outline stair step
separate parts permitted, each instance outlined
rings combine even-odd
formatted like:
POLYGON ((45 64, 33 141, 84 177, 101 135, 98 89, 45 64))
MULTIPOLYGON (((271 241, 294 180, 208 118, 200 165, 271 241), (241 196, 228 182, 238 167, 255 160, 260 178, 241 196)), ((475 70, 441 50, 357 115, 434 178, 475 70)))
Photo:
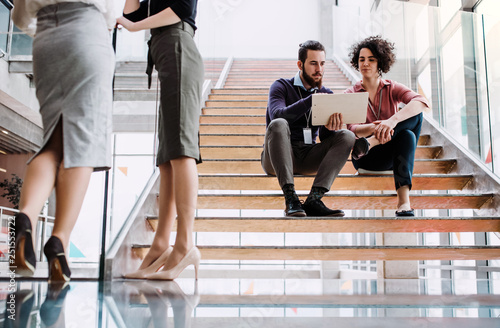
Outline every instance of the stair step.
POLYGON ((246 116, 238 115, 202 115, 200 118, 200 124, 247 124, 245 123, 252 124, 266 124, 266 119, 264 115, 250 115, 246 116))
MULTIPOLYGON (((269 295, 200 295, 200 302, 198 306, 202 307, 207 306, 212 307, 216 305, 235 307, 271 305, 276 307, 283 306, 294 308, 299 307, 320 307, 325 306, 329 308, 367 308, 392 308, 410 307, 423 308, 448 308, 452 307, 467 308, 487 307, 498 308, 500 304, 500 298, 496 295, 480 295, 476 294, 466 295, 419 295, 408 292, 402 295, 392 294, 350 295, 345 294, 339 295, 330 294, 316 295, 279 295, 275 294, 269 295)), ((347 318, 337 317, 332 319, 344 322, 344 319, 350 319, 344 323, 351 323, 352 325, 339 325, 332 321, 330 327, 359 327, 358 324, 364 327, 388 327, 387 322, 393 319, 402 319, 399 326, 389 325, 391 327, 403 327, 408 324, 408 318, 393 318, 387 317, 383 318, 369 317, 369 322, 378 321, 375 325, 364 325, 359 319, 367 318, 347 318), (376 319, 384 319, 380 321, 376 319)), ((427 323, 443 320, 457 322, 461 319, 471 319, 470 324, 474 324, 479 319, 471 318, 432 318, 432 320, 422 320, 427 323)), ((289 321, 290 327, 297 327, 295 321, 289 321)), ((493 321, 488 318, 485 322, 495 325, 493 321)), ((235 328, 242 322, 233 321, 235 328)), ((317 321, 319 327, 327 327, 322 325, 322 321, 317 321)), ((304 326, 306 326, 310 322, 304 321, 304 326)), ((259 318, 260 323, 265 318, 259 318)), ((315 318, 306 318, 311 321, 315 318)), ((274 327, 272 324, 265 327, 274 327)), ((278 327, 286 327, 284 324, 278 327)), ((481 327, 475 325, 472 327, 481 327)))
POLYGON ((206 101, 206 107, 233 108, 238 108, 259 107, 266 108, 267 104, 267 100, 213 100, 210 100, 206 101))
POLYGON ((263 145, 264 141, 264 135, 260 134, 235 135, 220 135, 222 134, 208 135, 205 134, 200 136, 200 146, 210 146, 225 145, 252 146, 256 146, 263 145))
MULTIPOLYGON (((265 134, 234 134, 230 135, 220 133, 216 134, 202 134, 200 138, 200 145, 203 146, 261 146, 264 144, 265 134)), ((423 135, 419 138, 418 145, 426 145, 429 140, 428 136, 423 135)), ((242 116, 245 118, 249 118, 249 116, 242 116)), ((203 116, 201 119, 203 120, 203 116)))
POLYGON ((209 95, 209 100, 259 100, 266 101, 267 103, 268 98, 268 94, 213 94, 209 95))
MULTIPOLYGON (((273 246, 197 246, 201 253, 202 259, 207 260, 303 260, 330 261, 345 261, 349 260, 358 261, 392 260, 403 261, 426 260, 489 260, 500 259, 500 246, 494 246, 315 246, 291 246, 287 247, 273 246)), ((133 245, 132 249, 142 260, 149 249, 149 245, 133 245)))
MULTIPOLYGON (((199 190, 281 190, 276 177, 265 175, 199 175, 199 190)), ((371 175, 339 175, 333 184, 331 190, 394 190, 395 188, 393 175, 387 175, 377 176, 371 175)), ((472 181, 472 176, 466 175, 413 175, 413 190, 462 190, 468 183, 472 181)), ((295 188, 298 190, 309 190, 312 185, 314 180, 314 176, 294 176, 295 188)))
POLYGON ((240 93, 249 94, 257 94, 264 95, 268 96, 269 92, 269 87, 259 88, 250 88, 246 87, 248 88, 233 88, 213 89, 211 91, 213 95, 224 94, 242 94, 240 93))
MULTIPOLYGON (((279 75, 256 78, 254 77, 248 77, 236 75, 229 75, 226 80, 226 85, 232 83, 236 84, 237 83, 243 85, 250 85, 253 83, 265 83, 269 85, 269 86, 273 84, 276 80, 280 78, 281 74, 279 75)), ((349 87, 350 83, 348 79, 344 77, 340 77, 338 74, 338 77, 332 76, 323 79, 323 85, 329 88, 332 87, 346 86, 349 87)))
MULTIPOLYGON (((240 217, 196 217, 194 225, 194 231, 201 232, 259 232, 282 233, 376 233, 435 232, 500 232, 500 218, 460 217, 412 217, 408 218, 390 217, 345 217, 341 218, 317 217, 306 217, 302 218, 284 217, 250 218, 240 217)), ((158 225, 158 218, 151 216, 146 219, 155 232, 158 225)))
POLYGON ((242 107, 206 107, 202 109, 202 115, 233 115, 237 116, 240 115, 244 116, 249 115, 262 115, 264 118, 266 114, 266 107, 251 107, 251 103, 242 103, 242 107))
MULTIPOLYGON (((496 294, 487 295, 481 294, 459 295, 421 295, 410 292, 400 295, 391 292, 376 294, 330 294, 326 293, 318 295, 271 294, 267 295, 259 294, 222 295, 218 294, 199 294, 200 300, 197 307, 247 307, 264 306, 298 308, 398 308, 404 307, 427 308, 451 308, 455 307, 462 308, 498 308, 500 304, 500 298, 496 294)), ((360 317, 351 318, 347 317, 317 318, 306 317, 300 318, 295 317, 289 318, 259 318, 259 323, 267 323, 259 327, 299 327, 298 323, 301 319, 305 319, 300 327, 328 327, 324 325, 326 321, 331 324, 329 327, 403 327, 408 325, 408 318, 370 317, 369 325, 363 324, 362 319, 366 322, 366 318, 360 317), (394 324, 393 320, 398 321, 399 325, 387 325, 387 321, 394 324), (287 319, 291 319, 287 325, 283 325, 287 319), (338 324, 339 320, 347 325, 338 324), (319 324, 311 326, 311 322, 319 324)), ((445 322, 452 323, 472 324, 458 327, 493 327, 498 318, 441 318, 433 317, 431 321, 426 319, 427 327, 429 322, 444 324, 449 327, 445 322), (490 324, 486 326, 474 325, 479 322, 490 324)), ((196 317, 192 320, 200 320, 199 325, 192 325, 196 327, 241 327, 242 320, 230 320, 239 318, 231 318, 225 317, 213 322, 213 325, 207 325, 207 320, 213 320, 218 318, 196 317)), ((439 325, 432 325, 433 328, 439 325)))
MULTIPOLYGON (((236 173, 241 174, 262 174, 263 170, 259 159, 237 160, 239 159, 229 160, 212 160, 206 159, 198 167, 199 174, 232 174, 236 173)), ((456 160, 452 159, 415 159, 414 174, 445 174, 450 172, 456 164, 456 160)), ((340 173, 341 174, 355 174, 356 171, 351 162, 346 162, 340 173)))
MULTIPOLYGON (((271 80, 267 81, 243 82, 232 82, 230 81, 225 83, 225 86, 230 87, 228 88, 241 86, 242 87, 268 87, 269 89, 270 85, 276 80, 271 80)), ((347 83, 342 83, 344 84, 336 84, 329 88, 333 90, 332 88, 343 90, 347 89, 352 86, 351 85, 347 83)))
MULTIPOLYGON (((262 150, 262 146, 201 146, 202 159, 260 159, 262 150)), ((436 159, 442 151, 442 146, 418 146, 416 150, 415 157, 417 159, 436 159)), ((217 132, 217 128, 221 129, 226 134, 231 134, 232 131, 235 134, 240 134, 241 130, 241 126, 236 125, 232 126, 216 126, 218 125, 199 126, 201 134, 217 132)), ((251 134, 261 133, 262 125, 246 126, 246 128, 250 128, 247 132, 251 134)))
MULTIPOLYGON (((282 210, 284 207, 284 200, 282 194, 200 194, 198 197, 198 209, 275 209, 282 210)), ((479 209, 484 205, 492 201, 494 195, 490 194, 411 194, 410 200, 413 207, 417 209, 479 209)), ((338 208, 346 210, 395 210, 397 207, 397 199, 395 194, 342 194, 327 194, 322 199, 326 206, 330 208, 338 208)), ((307 195, 298 195, 305 199, 307 195)))
POLYGON ((232 134, 236 135, 249 134, 258 134, 265 135, 266 129, 265 124, 200 124, 200 134, 204 135, 205 134, 226 134, 224 135, 232 134))

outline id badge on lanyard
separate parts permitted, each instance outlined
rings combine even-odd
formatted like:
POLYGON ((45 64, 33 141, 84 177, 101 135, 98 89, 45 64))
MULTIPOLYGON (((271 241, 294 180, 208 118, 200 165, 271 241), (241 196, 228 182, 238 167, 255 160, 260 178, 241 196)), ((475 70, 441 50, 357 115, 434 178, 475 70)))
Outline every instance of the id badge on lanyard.
MULTIPOLYGON (((304 144, 308 144, 309 145, 313 143, 312 136, 312 130, 309 126, 310 119, 312 114, 312 112, 310 109, 309 114, 310 115, 304 114, 307 124, 305 128, 303 128, 303 132, 304 144)), ((298 89, 301 99, 303 99, 302 94, 299 87, 298 89)), ((316 93, 316 90, 313 92, 316 93)))
POLYGON ((307 144, 312 144, 312 132, 311 128, 307 127, 308 128, 303 128, 304 143, 307 144))

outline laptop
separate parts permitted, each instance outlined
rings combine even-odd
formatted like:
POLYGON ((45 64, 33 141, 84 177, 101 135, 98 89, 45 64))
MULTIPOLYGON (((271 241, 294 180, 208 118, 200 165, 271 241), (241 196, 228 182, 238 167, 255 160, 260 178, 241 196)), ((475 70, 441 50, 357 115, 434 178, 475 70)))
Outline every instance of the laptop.
POLYGON ((362 123, 366 122, 367 109, 368 105, 368 92, 362 92, 358 93, 334 94, 312 94, 312 125, 314 126, 327 125, 329 118, 333 113, 342 113, 344 124, 351 124, 362 123))

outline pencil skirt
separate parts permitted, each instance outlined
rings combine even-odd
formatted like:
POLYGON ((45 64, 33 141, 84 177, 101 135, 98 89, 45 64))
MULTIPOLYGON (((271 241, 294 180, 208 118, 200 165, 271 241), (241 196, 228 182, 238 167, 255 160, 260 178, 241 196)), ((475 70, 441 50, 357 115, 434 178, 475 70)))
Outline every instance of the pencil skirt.
POLYGON ((46 6, 37 13, 37 30, 33 45, 33 64, 34 80, 42 118, 44 135, 41 149, 30 161, 40 153, 50 139, 55 128, 60 121, 62 125, 63 155, 64 167, 93 167, 95 171, 108 169, 111 165, 112 95, 112 84, 115 62, 110 36, 103 15, 95 6, 78 2, 68 2, 46 6))

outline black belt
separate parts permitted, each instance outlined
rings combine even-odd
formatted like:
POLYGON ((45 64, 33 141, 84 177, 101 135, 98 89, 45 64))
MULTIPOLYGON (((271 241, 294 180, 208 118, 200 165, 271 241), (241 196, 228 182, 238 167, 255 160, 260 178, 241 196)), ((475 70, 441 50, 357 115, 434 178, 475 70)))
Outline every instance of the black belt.
POLYGON ((154 66, 154 63, 151 52, 151 41, 154 36, 159 34, 166 30, 173 29, 180 29, 185 31, 189 33, 193 38, 195 32, 194 28, 190 24, 183 21, 178 22, 178 23, 151 29, 151 37, 148 43, 147 67, 146 72, 148 76, 148 89, 152 88, 151 87, 152 79, 152 74, 154 66))

